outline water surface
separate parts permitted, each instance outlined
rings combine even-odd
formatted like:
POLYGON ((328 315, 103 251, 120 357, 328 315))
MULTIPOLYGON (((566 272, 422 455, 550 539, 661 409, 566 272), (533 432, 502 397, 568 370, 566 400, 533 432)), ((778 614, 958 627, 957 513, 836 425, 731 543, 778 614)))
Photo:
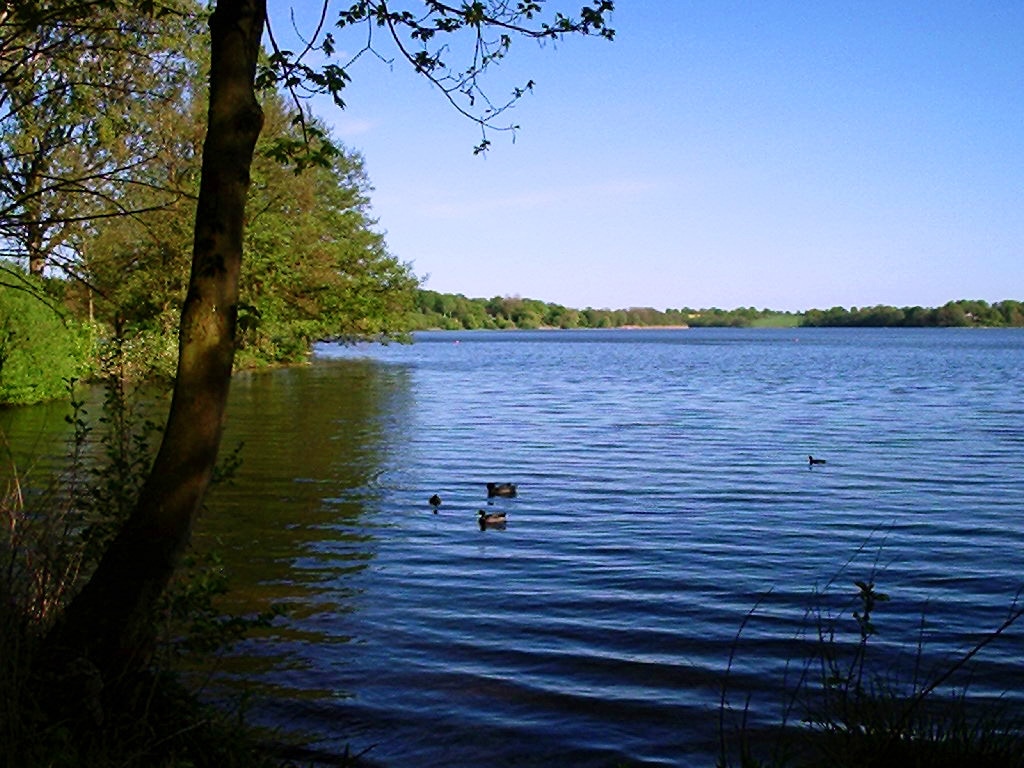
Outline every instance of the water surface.
MULTIPOLYGON (((911 660, 922 638, 925 669, 938 668, 1003 620, 1024 578, 1024 332, 1010 330, 698 329, 686 331, 485 332, 419 334, 413 346, 321 347, 312 366, 235 377, 226 449, 243 442, 243 466, 233 483, 216 491, 198 532, 201 545, 217 547, 228 562, 243 610, 283 602, 290 612, 273 631, 246 642, 225 674, 253 683, 257 716, 307 732, 324 751, 363 750, 385 766, 711 766, 717 754, 721 681, 732 656, 727 697, 739 708, 749 694, 753 730, 778 723, 782 684, 813 644, 815 604, 835 620, 842 641, 856 641, 853 580, 872 580, 892 598, 877 611, 872 647, 889 660, 911 660), (484 483, 517 482, 521 495, 488 505, 484 483), (481 531, 475 521, 479 509, 509 513, 505 529, 481 531), (434 492, 444 499, 436 515, 426 502, 434 492), (809 469, 808 454, 828 460, 809 469)), ((1024 690, 1023 635, 1016 628, 972 665, 970 693, 977 699, 1024 690)))
MULTIPOLYGON (((419 334, 413 346, 321 347, 313 367, 239 379, 233 393, 231 437, 254 442, 235 490, 218 494, 207 530, 245 552, 245 582, 294 607, 280 631, 246 645, 270 691, 263 713, 315 733, 327 750, 347 744, 390 766, 611 765, 711 765, 715 759, 722 677, 736 644, 728 690, 739 707, 750 693, 752 728, 777 722, 783 677, 813 639, 807 608, 823 604, 845 639, 857 639, 850 604, 854 579, 871 579, 893 598, 875 616, 880 652, 913 652, 924 615, 927 664, 939 665, 1003 620, 1024 573, 1024 335, 1016 331, 686 330, 419 334), (487 506, 486 481, 517 482, 521 495, 487 506), (506 529, 481 531, 473 520, 479 509, 508 511, 506 529), (425 501, 436 491, 445 501, 435 516, 425 501), (826 457, 827 466, 808 468, 807 455, 826 457)), ((1015 631, 976 663, 971 690, 978 697, 1022 688, 1021 635, 1015 631)))

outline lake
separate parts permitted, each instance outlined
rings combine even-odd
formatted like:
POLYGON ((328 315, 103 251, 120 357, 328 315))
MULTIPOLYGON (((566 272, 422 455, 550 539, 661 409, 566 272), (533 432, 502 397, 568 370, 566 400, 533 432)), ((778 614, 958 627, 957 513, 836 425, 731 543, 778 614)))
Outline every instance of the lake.
MULTIPOLYGON (((421 333, 410 346, 319 346, 314 365, 235 377, 225 450, 244 443, 238 477, 215 491, 196 535, 202 546, 219 549, 234 579, 234 607, 244 611, 283 603, 289 613, 275 628, 245 642, 224 669, 222 683, 252 686, 254 716, 304 733, 323 752, 362 751, 384 766, 711 766, 717 755, 723 678, 728 674, 726 728, 731 733, 749 697, 748 730, 756 735, 778 723, 789 684, 816 640, 818 626, 834 626, 844 649, 857 641, 855 580, 870 581, 891 597, 873 613, 872 656, 893 670, 921 670, 941 670, 1006 618, 1024 577, 1024 331, 964 329, 694 329, 421 333), (480 530, 476 518, 480 509, 508 514, 505 527, 480 530), (518 497, 487 500, 488 481, 516 483, 518 497), (436 492, 444 500, 436 515, 426 500, 436 492), (809 454, 828 462, 811 468, 809 454)), ((1024 703, 1023 630, 1015 628, 981 653, 955 683, 973 698, 1024 703)))

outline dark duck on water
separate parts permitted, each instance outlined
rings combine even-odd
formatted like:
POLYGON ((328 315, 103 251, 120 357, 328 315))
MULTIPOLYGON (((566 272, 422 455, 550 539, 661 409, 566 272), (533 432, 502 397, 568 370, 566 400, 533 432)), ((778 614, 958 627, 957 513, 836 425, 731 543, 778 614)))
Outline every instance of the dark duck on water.
POLYGON ((512 483, 496 483, 490 482, 486 484, 487 490, 488 498, 497 497, 515 497, 517 493, 516 485, 512 483))
POLYGON ((478 520, 481 530, 491 527, 502 527, 506 524, 507 518, 506 513, 488 513, 481 509, 478 513, 478 520))

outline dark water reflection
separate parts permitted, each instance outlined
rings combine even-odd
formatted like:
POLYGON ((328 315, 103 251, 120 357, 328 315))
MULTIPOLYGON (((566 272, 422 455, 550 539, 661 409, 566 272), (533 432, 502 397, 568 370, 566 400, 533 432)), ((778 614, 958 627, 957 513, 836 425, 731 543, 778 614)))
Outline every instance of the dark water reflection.
POLYGON ((403 441, 409 394, 407 375, 400 369, 386 369, 369 362, 348 363, 325 361, 313 366, 237 376, 233 384, 224 451, 239 450, 242 463, 234 477, 214 490, 196 532, 196 546, 202 550, 213 550, 223 557, 231 574, 233 590, 227 605, 230 610, 251 614, 279 604, 287 609, 289 619, 265 636, 248 643, 228 664, 229 676, 248 682, 259 676, 263 693, 276 690, 291 698, 314 699, 343 695, 316 665, 327 648, 349 642, 343 622, 361 592, 357 576, 376 555, 380 517, 374 513, 380 506, 380 476, 389 466, 391 443, 403 441))
POLYGON ((65 420, 71 409, 66 402, 60 401, 36 406, 0 408, 0 450, 4 459, 0 462, 0 477, 5 481, 16 475, 33 480, 38 477, 40 484, 46 485, 45 477, 62 468, 64 457, 67 453, 67 441, 73 432, 65 420))

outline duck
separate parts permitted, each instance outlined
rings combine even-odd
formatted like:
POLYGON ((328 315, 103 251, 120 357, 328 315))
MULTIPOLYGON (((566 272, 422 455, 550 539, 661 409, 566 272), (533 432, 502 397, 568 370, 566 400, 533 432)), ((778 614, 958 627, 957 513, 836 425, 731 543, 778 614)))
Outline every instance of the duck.
POLYGON ((483 510, 479 510, 478 515, 478 521, 481 529, 484 529, 489 526, 502 526, 506 523, 507 519, 506 513, 488 513, 483 510))
POLYGON ((433 509, 434 513, 436 514, 438 509, 441 505, 442 501, 439 495, 435 493, 429 498, 428 502, 433 509))
POLYGON ((488 498, 499 496, 502 497, 515 497, 517 493, 516 485, 512 483, 496 483, 490 482, 486 484, 487 486, 488 498))
POLYGON ((818 465, 823 465, 828 462, 824 459, 817 459, 810 455, 808 457, 809 466, 818 465))

